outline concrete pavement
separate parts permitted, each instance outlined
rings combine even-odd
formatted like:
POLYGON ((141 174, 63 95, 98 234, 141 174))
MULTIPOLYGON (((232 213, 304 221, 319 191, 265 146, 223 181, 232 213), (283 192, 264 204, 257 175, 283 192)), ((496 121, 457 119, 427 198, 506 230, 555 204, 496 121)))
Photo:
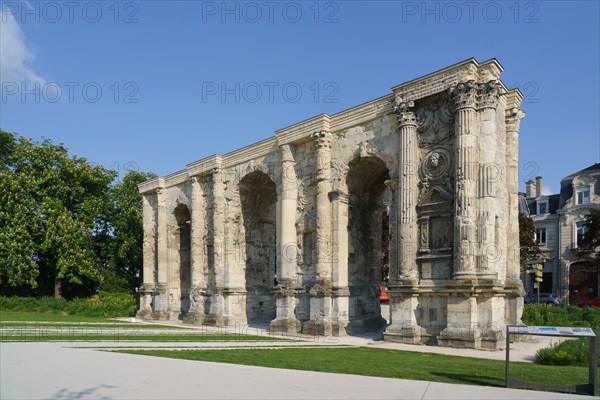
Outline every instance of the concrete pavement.
POLYGON ((0 395, 1 400, 22 399, 260 399, 419 399, 425 400, 450 399, 485 399, 489 400, 520 399, 591 399, 595 397, 517 390, 489 387, 435 383, 417 381, 258 367, 172 359, 105 352, 96 349, 67 347, 76 343, 45 342, 41 343, 0 343, 1 364, 0 395))

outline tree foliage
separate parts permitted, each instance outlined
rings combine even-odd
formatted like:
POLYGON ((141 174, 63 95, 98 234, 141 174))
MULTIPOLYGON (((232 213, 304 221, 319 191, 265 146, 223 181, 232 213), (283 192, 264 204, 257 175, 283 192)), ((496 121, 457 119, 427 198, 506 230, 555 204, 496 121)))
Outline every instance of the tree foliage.
POLYGON ((589 214, 586 217, 586 226, 587 230, 582 240, 581 246, 581 250, 578 254, 578 258, 588 261, 590 261, 595 268, 600 268, 600 209, 591 209, 589 214))
POLYGON ((68 295, 87 294, 103 284, 110 271, 125 275, 125 287, 130 287, 141 263, 141 196, 137 193, 136 185, 150 175, 136 172, 129 173, 122 182, 112 186, 117 172, 90 163, 84 158, 69 155, 65 147, 45 139, 41 143, 0 130, 0 286, 4 293, 27 294, 54 294, 59 297, 64 291, 68 295))
POLYGON ((535 240, 535 227, 532 218, 519 213, 519 233, 520 255, 520 261, 522 272, 526 269, 528 261, 538 259, 540 258, 541 252, 538 244, 535 240))

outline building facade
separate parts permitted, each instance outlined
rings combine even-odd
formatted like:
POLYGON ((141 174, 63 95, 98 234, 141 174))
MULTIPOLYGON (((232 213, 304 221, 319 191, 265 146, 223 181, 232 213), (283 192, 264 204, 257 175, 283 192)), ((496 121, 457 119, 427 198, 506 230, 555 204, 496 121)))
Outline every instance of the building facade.
POLYGON ((184 170, 140 184, 144 202, 144 266, 139 317, 146 319, 182 318, 185 322, 210 325, 268 325, 271 331, 328 335, 383 330, 385 340, 459 347, 503 349, 505 324, 519 321, 523 291, 519 273, 518 218, 518 139, 522 94, 516 89, 509 90, 500 80, 502 66, 494 59, 481 63, 471 59, 392 88, 390 94, 333 115, 321 115, 277 131, 273 137, 224 155, 215 155, 187 165, 184 170), (389 255, 390 324, 382 318, 378 295, 383 276, 382 260, 389 255))
MULTIPOLYGON (((599 291, 598 268, 581 257, 581 241, 586 232, 585 219, 591 208, 600 208, 600 186, 598 182, 600 175, 600 163, 596 163, 561 180, 560 194, 545 195, 541 194, 542 178, 527 182, 525 197, 527 211, 533 220, 536 230, 536 240, 539 245, 544 261, 544 272, 543 281, 540 285, 540 291, 554 294, 566 304, 574 305, 582 301, 598 297, 599 291)), ((535 290, 532 275, 528 272, 524 276, 524 284, 526 291, 531 293, 535 290)))

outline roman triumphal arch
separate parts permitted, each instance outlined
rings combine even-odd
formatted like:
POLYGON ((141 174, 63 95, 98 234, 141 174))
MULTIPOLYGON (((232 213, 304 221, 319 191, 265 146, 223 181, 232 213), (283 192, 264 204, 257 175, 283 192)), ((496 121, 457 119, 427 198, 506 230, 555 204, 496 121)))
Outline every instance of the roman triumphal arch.
POLYGON ((276 332, 339 335, 380 330, 386 340, 457 347, 503 349, 505 324, 519 322, 522 306, 522 286, 519 276, 518 209, 518 135, 522 94, 516 89, 508 89, 499 79, 503 67, 494 59, 481 63, 471 59, 392 88, 392 93, 333 115, 321 115, 277 131, 273 137, 224 155, 216 155, 188 164, 184 170, 142 183, 144 229, 144 262, 139 319, 181 319, 189 323, 221 326, 243 324, 266 326, 276 332), (382 315, 378 287, 387 280, 391 315, 382 315))

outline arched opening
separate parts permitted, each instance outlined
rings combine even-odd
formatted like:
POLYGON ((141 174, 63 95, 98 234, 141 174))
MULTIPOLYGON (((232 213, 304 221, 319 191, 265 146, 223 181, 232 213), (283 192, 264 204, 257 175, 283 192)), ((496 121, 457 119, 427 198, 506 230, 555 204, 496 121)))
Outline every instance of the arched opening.
POLYGON ((569 305, 577 305, 578 303, 598 297, 598 270, 590 263, 582 262, 572 263, 569 269, 569 305))
POLYGON ((350 292, 348 333, 356 333, 370 331, 381 331, 387 322, 382 317, 380 299, 380 287, 387 277, 388 271, 389 249, 388 222, 389 191, 385 185, 385 181, 389 179, 389 172, 384 162, 376 157, 365 157, 351 163, 347 178, 347 184, 349 196, 349 244, 348 275, 350 292))
POLYGON ((180 297, 180 314, 179 318, 183 318, 188 313, 190 306, 189 292, 191 284, 191 232, 190 213, 188 208, 185 204, 180 204, 174 209, 175 222, 176 220, 175 242, 177 249, 176 255, 178 259, 177 265, 179 270, 178 272, 180 297))
POLYGON ((275 298, 272 291, 276 283, 276 205, 277 201, 276 186, 269 176, 261 172, 252 172, 244 177, 239 184, 239 190, 244 231, 245 248, 246 314, 248 324, 257 326, 267 324, 275 318, 276 312, 275 298))

